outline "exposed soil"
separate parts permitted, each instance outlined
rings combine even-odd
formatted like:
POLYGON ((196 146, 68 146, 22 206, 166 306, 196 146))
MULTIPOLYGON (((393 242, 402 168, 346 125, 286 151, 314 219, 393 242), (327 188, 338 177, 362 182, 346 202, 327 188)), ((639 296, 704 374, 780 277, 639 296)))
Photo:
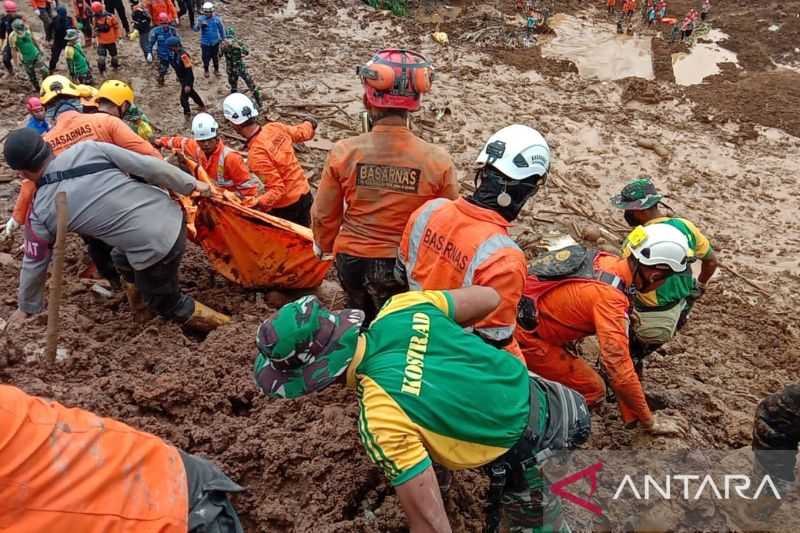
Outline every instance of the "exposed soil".
MULTIPOLYGON (((723 262, 764 289, 766 294, 722 269, 683 332, 650 360, 643 384, 654 406, 683 418, 691 429, 686 439, 649 438, 622 426, 616 406, 608 405, 595 414, 591 448, 737 448, 748 444, 755 404, 763 396, 800 377, 800 346, 795 304, 800 295, 799 185, 800 165, 800 74, 771 64, 796 62, 799 2, 716 1, 713 22, 731 36, 723 45, 738 53, 741 69, 731 68, 695 87, 674 86, 669 54, 681 50, 657 38, 653 41, 655 81, 629 78, 610 83, 582 80, 571 62, 542 58, 538 46, 520 46, 523 23, 509 0, 491 8, 480 2, 454 2, 463 11, 439 22, 397 18, 354 1, 309 0, 261 2, 243 1, 218 6, 223 17, 251 47, 250 70, 268 97, 268 117, 294 123, 310 112, 321 118, 318 137, 334 141, 354 134, 362 99, 354 68, 382 45, 417 47, 437 65, 437 82, 413 124, 420 136, 448 147, 464 182, 472 182, 471 164, 482 142, 494 131, 512 122, 530 123, 546 135, 555 155, 548 189, 539 194, 514 231, 523 246, 533 254, 541 238, 556 233, 600 236, 599 244, 609 246, 624 232, 622 217, 606 200, 626 180, 642 174, 652 175, 678 213, 694 221, 710 237, 723 262), (299 102, 336 103, 340 108, 274 107, 299 102), (447 31, 451 45, 442 48, 429 37, 435 30, 447 31), (665 149, 664 154, 641 146, 642 139, 665 149)), ((144 328, 134 325, 123 297, 103 300, 77 279, 84 262, 81 240, 70 238, 60 346, 66 350, 65 359, 52 365, 40 360, 45 328, 44 317, 33 318, 22 330, 0 337, 0 379, 36 394, 112 416, 159 435, 189 451, 211 458, 248 490, 235 501, 249 531, 401 531, 406 526, 393 491, 367 459, 357 438, 355 396, 339 388, 297 401, 264 400, 252 382, 253 335, 257 325, 292 294, 245 291, 210 273, 198 247, 190 246, 181 271, 184 288, 202 302, 233 315, 235 321, 204 338, 186 336, 175 326, 154 321, 144 328)), ((174 78, 161 89, 134 43, 121 43, 124 66, 119 76, 133 83, 139 103, 164 133, 186 133, 174 78)), ((459 473, 446 505, 455 531, 480 531, 485 482, 479 472, 459 473)), ((0 254, 0 316, 7 317, 16 306, 19 235, 0 254)), ((228 91, 224 77, 202 77, 198 40, 184 25, 180 30, 196 61, 197 88, 221 123, 220 101, 228 91)), ((0 79, 0 135, 21 121, 26 81, 0 79)), ((325 149, 305 148, 298 155, 316 182, 325 157, 325 149)), ((9 214, 17 184, 0 184, 0 206, 9 214)), ((337 285, 327 280, 320 290, 324 300, 334 301, 337 285)), ((426 18, 442 9, 443 3, 429 1, 419 8, 426 18)), ((587 8, 586 1, 558 3, 569 12, 587 8)), ((688 0, 674 0, 670 6, 684 13, 688 0)), ((20 5, 35 28, 40 27, 27 6, 20 5)), ((587 7, 597 17, 605 2, 587 7)), ((3 167, 0 180, 14 177, 3 167)))

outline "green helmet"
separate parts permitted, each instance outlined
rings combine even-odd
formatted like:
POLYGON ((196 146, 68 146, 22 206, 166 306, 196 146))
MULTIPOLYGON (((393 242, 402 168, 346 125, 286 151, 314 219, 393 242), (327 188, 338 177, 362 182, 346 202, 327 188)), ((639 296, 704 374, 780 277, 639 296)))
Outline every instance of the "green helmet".
POLYGON ((26 29, 26 27, 22 19, 15 19, 12 23, 11 28, 16 31, 21 31, 26 29))
POLYGON ((355 353, 361 326, 365 318, 364 311, 349 308, 338 312, 329 311, 315 296, 306 296, 284 306, 275 313, 272 318, 263 322, 258 328, 256 341, 258 352, 254 369, 256 382, 264 393, 272 397, 293 398, 324 389, 345 372, 355 353))
POLYGON ((610 200, 612 205, 617 208, 627 210, 643 210, 648 209, 656 205, 662 201, 663 197, 657 190, 654 184, 649 177, 645 177, 629 181, 619 194, 612 196, 610 200))

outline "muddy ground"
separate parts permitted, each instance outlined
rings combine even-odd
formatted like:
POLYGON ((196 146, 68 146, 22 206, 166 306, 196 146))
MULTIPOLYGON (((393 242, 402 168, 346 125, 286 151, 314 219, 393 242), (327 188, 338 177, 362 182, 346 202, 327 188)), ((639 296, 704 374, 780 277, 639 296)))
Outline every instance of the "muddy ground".
MULTIPOLYGON (((306 0, 256 3, 244 0, 219 6, 223 17, 251 47, 250 70, 269 98, 269 118, 293 122, 312 111, 321 119, 318 136, 331 142, 354 134, 361 96, 353 68, 380 47, 395 45, 419 48, 438 66, 437 81, 413 127, 425 138, 448 146, 465 182, 472 181, 471 163, 483 141, 495 130, 514 121, 534 125, 546 135, 555 153, 550 184, 515 228, 521 244, 533 253, 540 238, 565 231, 579 238, 598 226, 619 236, 623 233, 621 213, 612 210, 606 199, 628 179, 645 173, 654 177, 677 213, 693 220, 710 237, 724 264, 686 329, 650 361, 643 383, 654 405, 682 417, 690 430, 686 439, 653 439, 622 427, 615 405, 596 413, 591 446, 601 448, 741 447, 748 444, 753 412, 758 399, 800 376, 797 321, 794 305, 800 295, 800 241, 798 230, 800 151, 800 74, 773 64, 797 64, 798 1, 770 2, 727 1, 715 6, 713 23, 731 36, 723 45, 739 53, 740 65, 689 88, 672 84, 669 54, 681 48, 653 39, 655 81, 630 78, 613 82, 581 80, 572 62, 543 58, 539 47, 521 48, 522 19, 516 16, 513 2, 501 2, 498 9, 479 2, 454 2, 458 11, 424 0, 416 16, 401 20, 356 1, 306 0), (441 47, 429 38, 434 30, 448 31, 451 46, 441 47), (329 107, 277 107, 320 102, 329 107)), ((210 274, 199 249, 190 247, 181 272, 183 285, 197 299, 233 315, 234 321, 203 339, 186 336, 175 326, 155 321, 143 328, 132 324, 126 303, 120 298, 101 300, 76 278, 84 260, 79 239, 70 239, 61 345, 66 358, 52 366, 38 359, 44 344, 45 318, 39 316, 0 342, 0 379, 33 393, 112 416, 155 433, 187 450, 211 458, 247 489, 236 501, 248 531, 401 531, 405 524, 393 492, 362 451, 355 432, 355 397, 340 388, 296 401, 269 401, 260 396, 251 377, 254 329, 287 295, 242 290, 210 274)), ((165 133, 189 132, 178 107, 178 88, 172 79, 161 89, 133 43, 124 42, 122 78, 133 83, 139 103, 165 133)), ((478 472, 459 473, 447 504, 455 531, 480 531, 484 483, 478 472)), ((16 306, 19 235, 0 254, 0 316, 7 317, 16 306)), ((9 78, 0 81, 0 128, 6 130, 20 122, 27 83, 9 78)), ((205 79, 197 66, 197 88, 221 123, 220 103, 228 88, 223 77, 205 79)), ((325 143, 301 151, 302 162, 316 182, 325 156, 325 143)), ((604 1, 559 3, 559 10, 600 19, 604 1)), ((9 214, 18 184, 0 184, 0 207, 9 214)), ((199 65, 199 44, 184 24, 180 32, 199 65)), ((331 298, 337 286, 326 284, 323 297, 331 298)), ((670 5, 686 9, 688 0, 675 0, 670 5)), ((615 240, 604 232, 601 243, 615 240)))

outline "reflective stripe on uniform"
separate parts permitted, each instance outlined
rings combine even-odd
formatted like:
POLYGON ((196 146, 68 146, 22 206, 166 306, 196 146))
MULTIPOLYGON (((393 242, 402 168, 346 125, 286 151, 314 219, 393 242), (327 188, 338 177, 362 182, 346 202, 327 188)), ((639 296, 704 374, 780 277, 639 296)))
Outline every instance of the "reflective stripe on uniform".
MULTIPOLYGON (((230 187, 234 185, 233 181, 225 178, 225 174, 224 170, 225 166, 225 160, 229 154, 238 152, 226 146, 224 146, 218 160, 217 167, 217 173, 216 180, 219 186, 224 187, 230 187)), ((262 182, 258 177, 251 175, 251 178, 244 182, 236 186, 236 190, 247 190, 255 187, 260 193, 262 182)))
POLYGON ((437 198, 425 204, 412 226, 408 244, 408 258, 403 258, 399 249, 398 252, 398 258, 405 264, 409 286, 412 290, 421 290, 421 285, 413 276, 413 272, 417 261, 418 251, 424 232, 433 213, 448 200, 444 198, 437 198))
POLYGON ((482 263, 490 258, 496 251, 506 248, 520 250, 518 246, 510 237, 500 234, 494 234, 486 240, 482 242, 475 252, 466 271, 462 287, 470 287, 473 283, 475 273, 482 263))

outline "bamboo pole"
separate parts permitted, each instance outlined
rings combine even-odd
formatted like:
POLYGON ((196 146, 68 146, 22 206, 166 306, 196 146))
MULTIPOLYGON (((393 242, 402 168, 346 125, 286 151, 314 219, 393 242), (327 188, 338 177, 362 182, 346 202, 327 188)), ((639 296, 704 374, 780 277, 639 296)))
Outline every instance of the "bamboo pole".
POLYGON ((56 242, 54 250, 54 258, 48 306, 47 337, 46 356, 50 363, 54 363, 56 358, 59 324, 59 311, 62 294, 65 240, 67 231, 68 212, 66 193, 62 191, 56 194, 57 225, 56 242))

